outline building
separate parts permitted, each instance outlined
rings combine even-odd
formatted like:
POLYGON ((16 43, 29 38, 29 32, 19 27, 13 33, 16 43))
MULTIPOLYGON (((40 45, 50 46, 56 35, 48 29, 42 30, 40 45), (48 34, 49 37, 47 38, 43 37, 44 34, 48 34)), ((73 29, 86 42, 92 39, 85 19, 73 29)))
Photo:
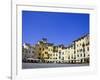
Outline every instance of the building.
POLYGON ((23 61, 25 58, 29 58, 38 59, 42 61, 40 62, 47 63, 89 63, 90 54, 89 49, 89 34, 85 34, 87 35, 82 36, 79 38, 73 41, 70 45, 66 45, 66 46, 62 44, 60 45, 54 45, 53 43, 49 43, 46 38, 41 39, 43 40, 38 41, 38 43, 32 46, 28 44, 24 44, 22 48, 23 48, 23 61))
POLYGON ((30 45, 31 44, 24 43, 22 47, 22 60, 24 61, 30 59, 37 59, 37 55, 35 51, 35 47, 30 45))
POLYGON ((43 40, 38 41, 38 42, 35 46, 36 52, 38 56, 38 60, 39 58, 42 62, 46 62, 46 59, 49 59, 48 48, 47 39, 45 38, 41 39, 43 40))
POLYGON ((75 44, 73 43, 69 45, 65 48, 65 53, 64 58, 65 56, 64 60, 68 63, 75 63, 76 59, 75 52, 75 44))
POLYGON ((89 63, 89 56, 90 58, 89 49, 89 34, 87 34, 83 36, 74 41, 75 43, 75 48, 76 62, 79 63, 89 63))

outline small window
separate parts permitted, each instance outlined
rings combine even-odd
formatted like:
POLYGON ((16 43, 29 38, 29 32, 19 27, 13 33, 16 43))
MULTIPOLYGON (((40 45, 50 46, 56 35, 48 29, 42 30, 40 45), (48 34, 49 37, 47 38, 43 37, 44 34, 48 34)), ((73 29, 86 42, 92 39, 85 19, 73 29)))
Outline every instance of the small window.
POLYGON ((85 58, 85 53, 84 56, 85 58))
POLYGON ((70 56, 68 56, 68 59, 70 59, 70 56))
POLYGON ((44 52, 44 47, 43 50, 44 52))
POLYGON ((73 59, 73 56, 70 57, 73 59))
POLYGON ((61 55, 61 52, 58 53, 61 55))
POLYGON ((85 52, 85 48, 83 48, 83 52, 85 52))
POLYGON ((45 52, 45 54, 48 54, 48 52, 45 52))
POLYGON ((79 55, 82 57, 82 54, 79 55))
POLYGON ((64 57, 62 57, 62 60, 64 60, 64 57))
POLYGON ((76 56, 74 56, 74 59, 76 59, 76 56))
POLYGON ((89 47, 87 47, 87 51, 89 51, 89 47))
POLYGON ((82 49, 80 49, 80 52, 82 52, 82 49))

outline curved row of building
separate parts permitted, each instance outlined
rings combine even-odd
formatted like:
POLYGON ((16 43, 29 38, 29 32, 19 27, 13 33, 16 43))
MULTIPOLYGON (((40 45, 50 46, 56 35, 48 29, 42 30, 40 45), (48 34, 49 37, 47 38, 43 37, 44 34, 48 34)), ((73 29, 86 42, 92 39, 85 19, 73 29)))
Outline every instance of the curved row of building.
POLYGON ((26 59, 30 59, 28 58, 35 60, 37 59, 41 61, 38 62, 47 63, 89 63, 90 54, 89 51, 89 34, 87 34, 73 41, 70 45, 66 46, 62 44, 60 45, 54 45, 53 43, 49 43, 46 38, 41 39, 43 40, 38 41, 38 43, 32 46, 29 44, 23 44, 22 51, 23 49, 22 53, 22 57, 23 61, 26 59))

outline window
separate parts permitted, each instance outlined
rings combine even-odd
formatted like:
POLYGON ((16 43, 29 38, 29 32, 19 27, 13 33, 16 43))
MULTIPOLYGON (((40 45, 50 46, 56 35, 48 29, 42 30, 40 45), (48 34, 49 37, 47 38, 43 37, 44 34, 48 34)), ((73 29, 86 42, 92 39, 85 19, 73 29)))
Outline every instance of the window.
POLYGON ((74 55, 76 53, 75 49, 74 51, 74 55))
POLYGON ((43 50, 44 52, 44 47, 43 50))
POLYGON ((89 51, 89 47, 87 47, 87 51, 89 51))
POLYGON ((61 55, 61 52, 58 53, 61 55))
POLYGON ((85 48, 83 48, 83 52, 85 52, 85 48))
POLYGON ((41 55, 44 56, 44 54, 41 55))
POLYGON ((70 57, 73 59, 73 56, 70 57))
POLYGON ((82 54, 79 55, 82 57, 82 54))
POLYGON ((64 60, 64 57, 62 57, 62 60, 64 60))
POLYGON ((74 59, 76 59, 76 56, 74 56, 74 59))
POLYGON ((82 52, 82 49, 80 49, 80 52, 82 52))
POLYGON ((89 42, 87 42, 86 46, 90 45, 89 44, 89 42))
POLYGON ((68 59, 70 59, 70 56, 68 56, 68 59))
POLYGON ((85 53, 84 56, 85 58, 85 53))
POLYGON ((82 47, 85 47, 85 44, 83 42, 82 47))
POLYGON ((48 54, 48 52, 45 52, 45 54, 48 54))

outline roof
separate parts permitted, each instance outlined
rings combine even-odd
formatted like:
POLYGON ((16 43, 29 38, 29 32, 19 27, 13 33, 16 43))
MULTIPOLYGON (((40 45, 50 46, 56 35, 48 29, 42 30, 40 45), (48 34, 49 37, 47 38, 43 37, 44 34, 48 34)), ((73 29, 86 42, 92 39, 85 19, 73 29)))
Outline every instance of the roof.
POLYGON ((86 37, 87 36, 89 36, 89 33, 86 34, 80 37, 73 41, 74 42, 78 41, 86 37))

